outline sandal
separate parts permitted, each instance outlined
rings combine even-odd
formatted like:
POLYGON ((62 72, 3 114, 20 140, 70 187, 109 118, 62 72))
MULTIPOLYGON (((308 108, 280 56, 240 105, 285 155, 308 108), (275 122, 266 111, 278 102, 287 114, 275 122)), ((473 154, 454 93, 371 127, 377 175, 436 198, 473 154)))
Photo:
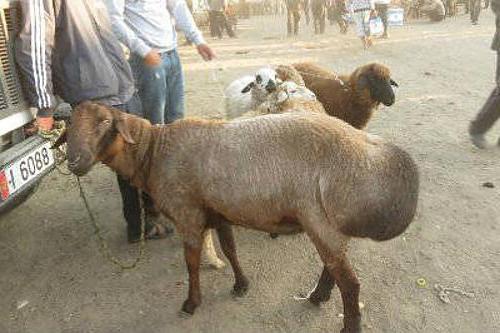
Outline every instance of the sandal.
POLYGON ((168 235, 173 233, 173 229, 171 227, 158 223, 157 223, 148 228, 149 230, 145 235, 145 239, 148 240, 163 239, 167 237, 168 235))
MULTIPOLYGON (((168 235, 173 233, 173 229, 171 227, 164 225, 160 223, 156 223, 152 224, 146 224, 145 240, 152 240, 163 239, 167 237, 168 235)), ((128 238, 128 243, 135 243, 140 242, 141 238, 141 234, 133 234, 133 235, 129 233, 128 238)))

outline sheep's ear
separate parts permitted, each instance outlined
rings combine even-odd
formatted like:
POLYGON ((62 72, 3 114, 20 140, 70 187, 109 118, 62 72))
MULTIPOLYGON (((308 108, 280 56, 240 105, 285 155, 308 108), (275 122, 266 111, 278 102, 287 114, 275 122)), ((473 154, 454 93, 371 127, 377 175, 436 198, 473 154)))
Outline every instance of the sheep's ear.
POLYGON ((67 142, 67 129, 65 129, 61 135, 59 137, 53 144, 51 147, 51 149, 55 149, 59 147, 65 143, 67 142))
POLYGON ((242 93, 248 93, 255 85, 255 83, 254 82, 250 82, 246 87, 245 86, 241 92, 242 93))
POLYGON ((398 83, 392 79, 390 79, 390 83, 392 86, 399 87, 398 83))
POLYGON ((122 137, 123 137, 124 141, 130 144, 135 144, 135 142, 130 133, 128 124, 125 117, 121 116, 117 121, 116 124, 116 128, 122 137))

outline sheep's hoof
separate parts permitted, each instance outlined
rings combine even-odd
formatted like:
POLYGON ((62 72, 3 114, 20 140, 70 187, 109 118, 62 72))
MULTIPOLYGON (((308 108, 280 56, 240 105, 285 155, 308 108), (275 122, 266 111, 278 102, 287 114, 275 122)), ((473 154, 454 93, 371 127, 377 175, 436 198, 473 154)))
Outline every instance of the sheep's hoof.
POLYGON ((345 327, 339 332, 344 333, 362 333, 362 331, 361 327, 355 328, 345 328, 345 327))
POLYGON ((277 237, 280 236, 276 233, 270 233, 270 237, 273 239, 279 238, 277 237))
POLYGON ((361 319, 359 316, 354 318, 353 319, 346 322, 346 320, 344 320, 344 327, 341 331, 341 333, 362 333, 361 324, 361 319))
POLYGON ((233 288, 233 295, 236 297, 242 297, 246 295, 248 291, 249 285, 248 279, 244 278, 243 279, 235 284, 233 288))
POLYGON ((187 313, 185 314, 193 315, 196 309, 199 305, 189 299, 187 299, 183 304, 182 308, 182 312, 187 313))
POLYGON ((318 292, 314 292, 310 295, 309 299, 310 303, 311 303, 316 306, 320 306, 321 304, 326 302, 330 300, 330 296, 332 295, 324 293, 322 294, 318 292))

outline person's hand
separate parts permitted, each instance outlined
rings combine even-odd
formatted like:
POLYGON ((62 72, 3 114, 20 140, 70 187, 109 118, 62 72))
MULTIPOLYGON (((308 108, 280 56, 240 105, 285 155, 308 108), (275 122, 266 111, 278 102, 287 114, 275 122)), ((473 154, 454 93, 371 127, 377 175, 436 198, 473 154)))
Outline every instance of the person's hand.
POLYGON ((149 53, 148 52, 144 58, 144 62, 147 66, 154 67, 160 65, 161 61, 161 57, 159 52, 156 49, 152 49, 149 53))
POLYGON ((201 45, 197 45, 197 50, 200 55, 205 61, 209 61, 213 60, 216 56, 213 50, 206 44, 199 44, 201 45))
POLYGON ((51 116, 37 116, 36 118, 36 122, 38 126, 39 130, 48 131, 52 130, 54 125, 54 118, 51 116))

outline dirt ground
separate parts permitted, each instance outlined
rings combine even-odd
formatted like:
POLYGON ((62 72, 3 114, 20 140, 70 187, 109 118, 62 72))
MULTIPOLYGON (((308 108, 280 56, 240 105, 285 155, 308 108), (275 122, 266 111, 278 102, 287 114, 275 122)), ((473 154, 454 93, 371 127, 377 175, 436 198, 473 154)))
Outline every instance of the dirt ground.
MULTIPOLYGON (((467 125, 494 86, 495 54, 488 49, 494 29, 494 16, 487 12, 482 15, 480 27, 472 27, 465 15, 437 24, 419 22, 391 30, 391 39, 377 42, 371 50, 365 52, 351 30, 347 36, 340 35, 336 27, 329 27, 325 36, 315 37, 309 27, 296 39, 284 39, 283 17, 261 17, 242 22, 237 40, 210 41, 218 53, 218 60, 209 64, 201 63, 193 49, 181 47, 186 72, 188 116, 219 116, 223 110, 222 89, 231 80, 262 65, 312 60, 341 72, 349 72, 357 66, 372 61, 379 61, 391 67, 394 77, 400 85, 395 106, 378 110, 368 130, 406 148, 417 161, 421 172, 421 196, 417 218, 402 237, 381 244, 366 240, 354 240, 349 254, 361 282, 363 325, 366 332, 500 332, 500 199, 499 148, 478 151, 468 142, 467 125), (449 305, 440 300, 434 285, 455 288, 471 294, 451 293, 449 305), (482 187, 484 182, 493 182, 494 188, 482 187), (425 279, 425 285, 418 286, 417 279, 425 279)), ((19 208, 0 218, 0 332, 66 332, 338 332, 341 327, 341 302, 337 289, 331 301, 317 309, 293 297, 307 293, 314 285, 321 270, 320 259, 305 235, 272 239, 266 234, 240 229, 236 230, 238 254, 251 284, 247 297, 235 299, 230 295, 233 279, 230 267, 218 271, 205 267, 202 272, 203 303, 194 316, 188 319, 178 313, 187 292, 187 277, 180 240, 177 236, 148 243, 145 259, 136 270, 122 272, 103 259, 73 178, 55 172, 44 181, 35 195, 19 208)), ((118 192, 113 174, 104 167, 97 167, 83 180, 91 203, 114 253, 129 261, 136 256, 137 245, 127 245, 118 192)), ((496 143, 497 127, 488 139, 496 143)))

